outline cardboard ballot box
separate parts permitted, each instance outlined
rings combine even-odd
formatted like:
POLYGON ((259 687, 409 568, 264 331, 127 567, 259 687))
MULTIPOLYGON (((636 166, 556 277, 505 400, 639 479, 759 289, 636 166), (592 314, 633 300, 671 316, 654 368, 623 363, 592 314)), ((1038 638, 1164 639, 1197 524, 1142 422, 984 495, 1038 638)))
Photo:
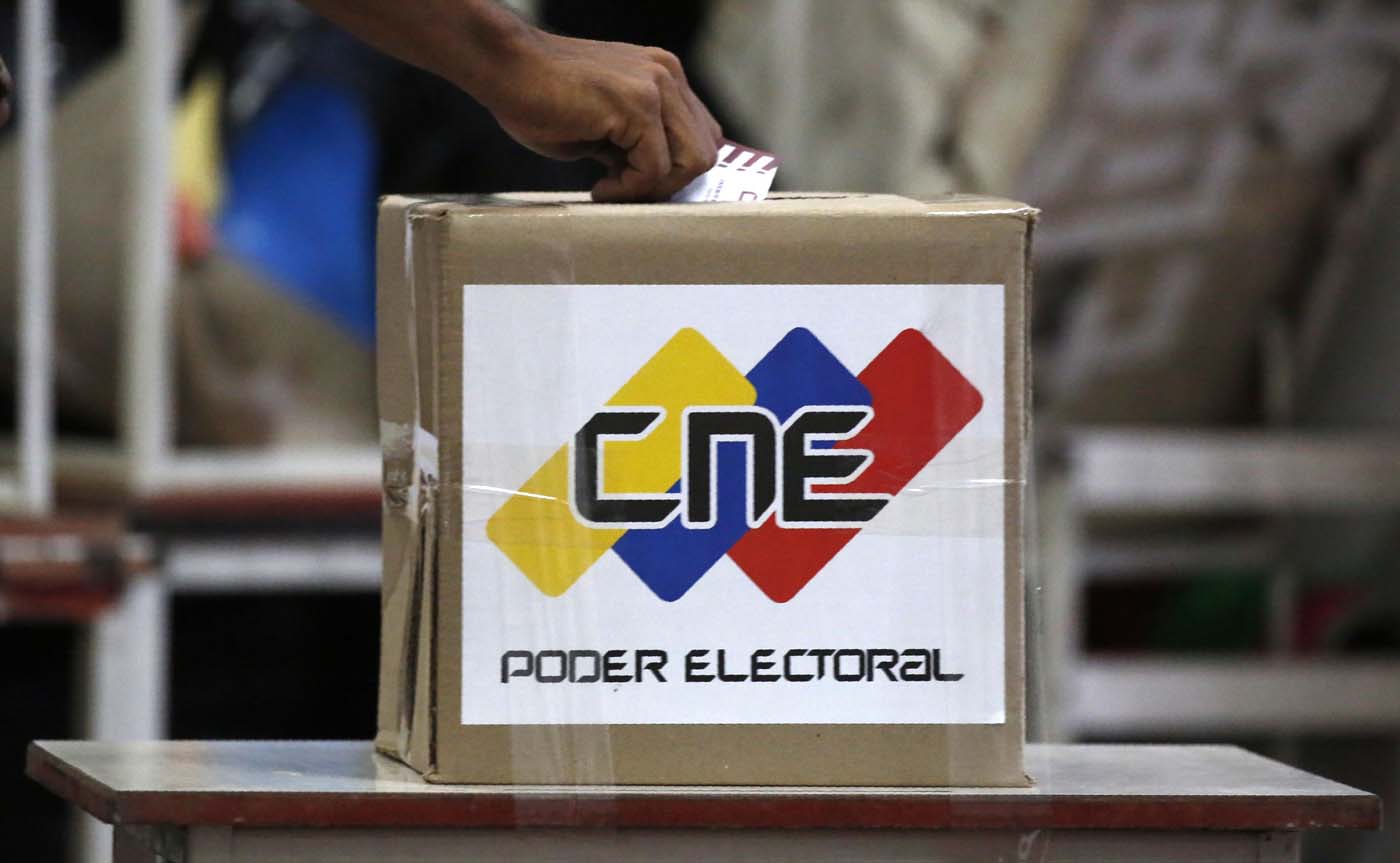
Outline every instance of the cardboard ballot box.
POLYGON ((467 199, 386 198, 379 222, 379 385, 385 480, 383 641, 377 745, 437 782, 804 785, 1021 785, 1024 726, 1023 508, 1027 431, 1027 255, 1034 210, 1012 202, 963 196, 924 202, 895 196, 791 195, 748 204, 595 205, 573 195, 514 195, 467 199))

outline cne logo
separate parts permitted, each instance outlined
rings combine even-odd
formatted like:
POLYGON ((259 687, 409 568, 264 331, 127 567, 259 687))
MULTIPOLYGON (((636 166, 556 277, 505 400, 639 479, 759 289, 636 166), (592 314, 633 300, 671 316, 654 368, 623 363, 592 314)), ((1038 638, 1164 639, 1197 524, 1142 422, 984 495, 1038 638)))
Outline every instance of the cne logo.
POLYGON ((682 328, 487 521, 487 536, 545 595, 561 596, 603 556, 615 553, 659 599, 676 601, 722 558, 728 556, 772 601, 785 603, 799 592, 982 410, 982 395, 917 329, 900 332, 858 375, 851 372, 809 331, 800 327, 787 333, 747 374, 741 373, 698 331, 682 328))
POLYGON ((576 519, 594 528, 624 527, 639 530, 662 529, 679 515, 686 530, 707 530, 716 527, 720 443, 733 443, 746 447, 744 497, 747 527, 757 528, 773 514, 781 528, 861 527, 873 518, 893 496, 886 494, 815 493, 812 485, 818 481, 831 486, 851 483, 875 458, 869 450, 819 450, 822 443, 848 440, 871 421, 873 410, 867 406, 806 406, 781 423, 769 409, 760 406, 686 407, 681 422, 679 492, 660 495, 608 494, 599 487, 604 472, 604 441, 642 439, 651 433, 665 417, 665 408, 603 408, 576 435, 570 453, 571 501, 576 519))

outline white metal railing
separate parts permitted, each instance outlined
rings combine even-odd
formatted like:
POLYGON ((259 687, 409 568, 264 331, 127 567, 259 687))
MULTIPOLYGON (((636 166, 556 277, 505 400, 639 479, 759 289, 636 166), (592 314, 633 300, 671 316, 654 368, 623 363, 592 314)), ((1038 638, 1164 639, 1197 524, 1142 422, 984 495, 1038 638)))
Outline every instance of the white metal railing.
POLYGON ((112 446, 54 440, 53 363, 55 225, 53 123, 53 0, 23 0, 20 9, 21 55, 17 70, 21 131, 17 316, 19 419, 15 471, 0 473, 0 512, 42 514, 52 507, 55 479, 123 490, 136 498, 183 491, 280 487, 374 488, 379 482, 379 458, 376 446, 263 450, 179 450, 175 445, 175 349, 172 326, 176 274, 173 211, 173 126, 181 26, 177 0, 126 0, 126 56, 129 75, 130 148, 123 166, 131 184, 122 225, 127 232, 122 304, 119 438, 112 446))
POLYGON ((180 26, 176 0, 128 0, 128 49, 132 70, 133 147, 128 168, 133 184, 130 205, 123 350, 120 471, 130 492, 139 496, 198 489, 203 491, 268 486, 377 487, 379 479, 378 447, 285 450, 177 451, 174 440, 176 375, 171 313, 175 292, 175 246, 171 203, 174 199, 172 144, 180 26))
POLYGON ((131 129, 127 171, 129 177, 124 316, 123 320, 120 433, 126 450, 129 478, 137 493, 148 485, 171 449, 173 421, 171 306, 174 293, 175 251, 172 211, 173 201, 172 137, 178 46, 175 0, 128 0, 126 7, 126 53, 131 83, 131 129))
MULTIPOLYGON (((175 446, 175 348, 172 325, 176 278, 174 227, 173 136, 177 73, 182 27, 176 0, 126 0, 126 56, 129 77, 129 149, 124 167, 130 184, 123 224, 126 234, 121 332, 119 439, 111 446, 60 441, 53 456, 50 354, 51 290, 38 294, 38 285, 52 286, 52 231, 51 171, 25 171, 26 228, 30 249, 24 296, 30 300, 22 323, 28 333, 23 391, 26 421, 19 462, 23 477, 45 477, 39 497, 34 479, 9 484, 0 476, 0 509, 16 494, 6 490, 13 485, 44 508, 51 497, 50 465, 56 467, 59 481, 120 489, 137 498, 189 490, 328 487, 375 488, 379 480, 379 456, 375 445, 357 447, 181 451, 175 446)), ((24 93, 29 147, 47 168, 52 158, 48 135, 52 96, 43 77, 26 66, 21 72, 28 87, 24 93)), ((35 40, 47 43, 50 0, 26 0, 23 12, 26 31, 43 26, 46 32, 35 40)))
POLYGON ((1044 585, 1043 663, 1049 707, 1042 735, 1055 740, 1100 735, 1363 733, 1400 728, 1400 691, 1391 683, 1400 676, 1400 662, 1347 655, 1299 655, 1293 649, 1297 572, 1280 537, 1294 515, 1393 511, 1400 506, 1400 439, 1388 435, 1203 429, 1078 429, 1070 431, 1065 472, 1037 484, 1041 528, 1039 561, 1044 585), (1153 544, 1119 540, 1108 562, 1119 567, 1116 579, 1189 577, 1233 559, 1250 571, 1269 573, 1268 632, 1272 653, 1256 657, 1102 656, 1083 651, 1086 585, 1101 574, 1088 564, 1095 560, 1094 518, 1165 518, 1226 515, 1281 516, 1260 537, 1211 542, 1190 534, 1173 548, 1164 539, 1153 544))
POLYGON ((23 0, 20 9, 20 54, 17 75, 20 116, 20 150, 16 316, 18 395, 16 466, 12 475, 0 476, 0 511, 43 515, 52 505, 53 422, 52 351, 54 262, 53 157, 51 145, 53 10, 50 0, 23 0))

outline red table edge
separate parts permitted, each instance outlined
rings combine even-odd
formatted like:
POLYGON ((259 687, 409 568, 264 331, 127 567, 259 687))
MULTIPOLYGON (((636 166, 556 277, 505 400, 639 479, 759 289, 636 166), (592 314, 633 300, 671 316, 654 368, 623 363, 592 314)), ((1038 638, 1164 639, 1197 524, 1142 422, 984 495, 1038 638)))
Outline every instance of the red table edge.
POLYGON ((489 791, 458 795, 431 793, 416 795, 328 794, 317 797, 287 792, 120 792, 63 763, 36 744, 29 745, 26 774, 52 792, 104 822, 135 825, 236 826, 243 828, 425 828, 506 829, 535 827, 613 829, 716 829, 1159 830, 1286 831, 1320 829, 1380 829, 1380 798, 1364 793, 1338 798, 1242 797, 1225 801, 1164 796, 1128 799, 1090 796, 1062 796, 1039 801, 993 794, 951 797, 920 795, 844 795, 838 790, 817 795, 687 794, 683 791, 616 795, 489 791))
POLYGON ((379 517, 382 504, 382 488, 378 484, 361 486, 289 487, 270 486, 265 488, 209 491, 184 491, 156 494, 141 498, 132 507, 134 520, 164 520, 199 521, 253 513, 263 518, 282 517, 294 518, 303 517, 371 519, 379 517))

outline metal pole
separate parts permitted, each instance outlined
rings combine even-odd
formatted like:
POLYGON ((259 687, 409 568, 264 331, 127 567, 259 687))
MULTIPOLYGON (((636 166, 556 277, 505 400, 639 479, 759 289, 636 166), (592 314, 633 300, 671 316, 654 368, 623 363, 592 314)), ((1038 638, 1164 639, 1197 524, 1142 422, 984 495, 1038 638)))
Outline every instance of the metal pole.
POLYGON ((129 473, 135 492, 149 490, 170 453, 174 420, 171 316, 174 279, 172 132, 178 34, 175 0, 127 0, 127 56, 133 87, 129 104, 133 122, 128 167, 130 186, 127 223, 129 229, 121 383, 123 440, 129 459, 129 473))
POLYGON ((45 514, 52 506, 53 399, 52 344, 53 325, 54 241, 52 122, 52 10, 50 0, 23 0, 20 11, 21 47, 18 88, 21 118, 20 141, 20 210, 18 262, 18 446, 18 478, 22 508, 34 514, 45 514))
MULTIPOLYGON (((88 626, 79 654, 79 680, 83 699, 80 732, 84 739, 108 741, 139 741, 165 738, 167 726, 169 639, 169 598, 166 585, 159 574, 130 580, 118 605, 88 626)), ((77 863, 111 863, 112 829, 81 811, 73 812, 74 846, 70 859, 77 863)))

